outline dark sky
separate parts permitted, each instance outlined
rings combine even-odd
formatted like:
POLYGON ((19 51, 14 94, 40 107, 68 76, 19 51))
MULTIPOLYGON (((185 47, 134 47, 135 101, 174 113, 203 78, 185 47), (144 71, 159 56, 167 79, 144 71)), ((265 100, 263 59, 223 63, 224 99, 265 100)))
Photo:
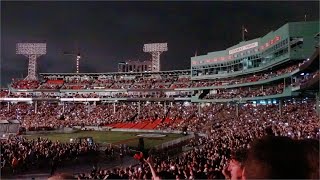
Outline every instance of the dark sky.
POLYGON ((241 39, 241 25, 244 24, 249 32, 248 39, 256 38, 278 28, 287 22, 298 21, 303 21, 306 13, 308 20, 319 20, 319 2, 236 2, 101 2, 68 2, 58 1, 56 2, 1 2, 1 86, 6 85, 12 78, 26 76, 27 72, 27 58, 20 55, 15 55, 15 43, 20 42, 47 42, 47 54, 39 59, 38 72, 75 72, 75 58, 63 55, 63 51, 71 51, 78 47, 83 55, 80 67, 80 72, 112 72, 117 71, 117 63, 130 59, 148 60, 152 57, 148 54, 142 52, 143 43, 168 42, 168 51, 161 55, 161 70, 190 69, 190 57, 194 55, 197 49, 198 55, 213 51, 222 50, 238 43, 241 39))

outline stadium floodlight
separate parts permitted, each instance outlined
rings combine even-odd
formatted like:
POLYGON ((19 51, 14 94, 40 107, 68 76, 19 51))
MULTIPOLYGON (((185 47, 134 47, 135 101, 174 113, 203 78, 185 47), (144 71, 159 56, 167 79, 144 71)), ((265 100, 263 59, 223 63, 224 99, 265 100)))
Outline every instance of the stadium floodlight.
POLYGON ((37 66, 36 67, 37 63, 36 62, 37 58, 41 56, 46 54, 46 43, 17 43, 16 46, 16 54, 20 54, 25 56, 29 58, 28 70, 28 74, 26 78, 24 79, 29 80, 37 80, 36 72, 37 66))
POLYGON ((143 51, 146 52, 150 53, 152 56, 152 72, 159 72, 160 70, 160 54, 168 50, 167 45, 167 43, 152 43, 150 44, 144 44, 143 51))

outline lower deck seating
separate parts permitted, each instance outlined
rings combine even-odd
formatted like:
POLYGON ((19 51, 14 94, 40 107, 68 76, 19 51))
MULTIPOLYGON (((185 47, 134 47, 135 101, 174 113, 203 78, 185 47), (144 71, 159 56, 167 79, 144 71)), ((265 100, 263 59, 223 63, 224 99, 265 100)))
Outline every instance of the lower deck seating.
MULTIPOLYGON (((119 128, 134 129, 154 129, 160 124, 162 120, 160 119, 158 119, 154 121, 150 121, 148 120, 137 123, 130 122, 122 123, 115 123, 107 125, 105 125, 111 127, 115 128, 119 128)), ((166 118, 164 122, 168 122, 167 123, 171 120, 166 118)))

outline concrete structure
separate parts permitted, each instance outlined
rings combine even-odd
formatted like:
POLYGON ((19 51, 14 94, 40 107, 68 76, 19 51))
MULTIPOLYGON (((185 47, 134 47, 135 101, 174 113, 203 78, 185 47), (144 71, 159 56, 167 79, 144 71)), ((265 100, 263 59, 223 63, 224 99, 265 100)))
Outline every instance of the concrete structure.
POLYGON ((150 61, 133 61, 129 60, 129 61, 118 63, 118 72, 150 72, 152 69, 151 64, 153 63, 150 61))

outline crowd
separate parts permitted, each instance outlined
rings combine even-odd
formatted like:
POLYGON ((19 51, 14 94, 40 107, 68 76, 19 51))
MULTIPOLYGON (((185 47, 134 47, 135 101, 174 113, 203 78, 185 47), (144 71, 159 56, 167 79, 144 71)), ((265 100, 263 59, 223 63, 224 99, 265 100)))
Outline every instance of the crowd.
MULTIPOLYGON (((82 179, 112 179, 116 178, 131 179, 151 179, 151 177, 163 179, 222 179, 230 177, 241 177, 244 164, 247 163, 248 170, 246 175, 253 178, 262 177, 267 179, 280 177, 295 178, 300 177, 317 179, 319 175, 318 169, 319 167, 311 157, 317 159, 319 151, 314 150, 308 151, 308 143, 314 144, 313 139, 319 139, 320 128, 318 122, 318 117, 315 112, 315 105, 310 101, 287 101, 283 108, 282 114, 277 113, 278 109, 277 105, 252 105, 247 104, 239 107, 239 114, 237 117, 234 105, 226 105, 218 104, 213 111, 211 105, 202 108, 202 112, 197 115, 193 119, 191 114, 197 114, 196 107, 191 106, 187 109, 183 110, 176 114, 183 114, 187 113, 188 120, 180 123, 182 127, 186 126, 189 131, 199 132, 201 130, 206 132, 208 136, 204 138, 196 139, 192 149, 177 156, 169 159, 160 157, 156 154, 153 154, 154 163, 149 159, 141 162, 137 167, 117 168, 110 170, 98 169, 87 173, 83 173, 77 178, 82 179), (287 176, 276 175, 271 173, 269 176, 260 172, 253 173, 260 168, 265 169, 271 168, 262 163, 270 163, 275 167, 278 163, 284 166, 277 170, 287 176), (253 164, 246 161, 248 147, 259 152, 257 154, 250 154, 248 158, 252 160, 256 158, 253 164), (260 138, 265 148, 260 150, 251 146, 261 146, 258 141, 258 145, 252 144, 253 141, 260 138), (292 163, 290 158, 304 157, 306 151, 312 154, 307 158, 294 159, 301 164, 292 163), (265 162, 261 162, 261 158, 265 158, 262 153, 269 153, 270 159, 266 159, 265 162), (285 171, 286 165, 296 169, 296 172, 285 171), (305 143, 301 147, 290 139, 300 140, 299 143, 305 143), (275 138, 262 139, 267 135, 275 136, 275 138), (282 158, 277 156, 275 151, 281 152, 282 158), (282 149, 268 149, 278 147, 282 149), (282 142, 280 146, 276 141, 282 142), (199 119, 205 119, 200 122, 199 119), (264 143, 268 143, 267 147, 264 143), (290 155, 287 151, 291 151, 290 155), (303 169, 307 169, 305 173, 303 169)), ((315 146, 310 149, 320 146, 315 142, 315 146)))
POLYGON ((306 84, 312 79, 316 79, 318 82, 319 78, 319 70, 312 73, 308 74, 310 73, 303 74, 305 73, 301 74, 300 78, 299 75, 296 80, 296 82, 292 83, 293 88, 294 87, 297 86, 301 86, 306 84))
POLYGON ((5 89, 1 89, 0 92, 0 97, 7 97, 9 93, 9 91, 5 89))
POLYGON ((87 89, 166 89, 198 87, 219 86, 231 85, 240 84, 259 81, 283 75, 284 74, 289 73, 295 70, 299 67, 297 63, 275 71, 265 72, 254 74, 245 75, 241 77, 225 79, 221 80, 220 79, 214 80, 203 80, 191 81, 190 76, 180 75, 166 75, 148 76, 150 75, 124 77, 119 75, 102 79, 100 77, 96 78, 90 77, 79 77, 77 76, 73 77, 69 77, 63 80, 51 79, 46 79, 42 82, 37 81, 19 80, 13 80, 12 87, 18 89, 66 89, 76 90, 87 89))
POLYGON ((239 98, 256 97, 267 96, 279 94, 282 94, 285 88, 283 83, 279 83, 281 84, 272 85, 256 86, 255 86, 235 88, 225 89, 219 89, 213 90, 208 94, 203 98, 208 99, 226 99, 239 98))
POLYGON ((37 89, 39 86, 40 85, 39 81, 33 80, 23 80, 13 79, 12 82, 11 87, 17 89, 37 89))
POLYGON ((9 120, 16 119, 21 120, 22 126, 28 129, 56 128, 65 127, 86 125, 91 126, 105 125, 118 122, 126 122, 128 121, 139 122, 143 120, 153 121, 164 117, 165 115, 163 105, 155 104, 142 104, 140 108, 140 113, 138 116, 138 107, 137 103, 97 104, 98 105, 90 104, 65 103, 64 105, 55 102, 45 102, 34 104, 19 103, 15 104, 2 104, 2 108, 0 110, 0 118, 3 120, 9 120))
MULTIPOLYGON (((80 174, 78 178, 101 179, 105 178, 148 179, 153 176, 149 164, 153 166, 155 174, 163 179, 219 179, 225 177, 230 158, 234 152, 248 148, 253 140, 262 137, 270 132, 276 136, 285 136, 295 139, 320 139, 320 128, 318 122, 318 117, 315 110, 315 102, 311 99, 290 99, 284 101, 280 114, 279 105, 271 104, 267 105, 249 104, 238 105, 234 104, 207 104, 177 103, 172 104, 151 103, 141 104, 139 112, 137 103, 117 103, 115 107, 111 104, 88 105, 84 104, 68 104, 64 106, 58 104, 45 102, 39 105, 35 114, 33 105, 20 103, 11 106, 10 111, 6 108, 1 109, 1 118, 17 115, 22 121, 24 127, 42 126, 47 127, 69 126, 82 124, 89 125, 97 125, 128 121, 137 122, 145 120, 153 121, 157 119, 169 118, 173 121, 160 124, 157 128, 164 130, 176 129, 204 133, 208 136, 195 141, 191 150, 183 153, 176 157, 169 159, 159 157, 155 154, 153 163, 146 161, 139 164, 139 166, 121 169, 117 168, 113 170, 95 169, 90 174, 84 173, 80 174), (62 111, 64 112, 61 118, 62 111)), ((80 149, 71 144, 61 144, 42 139, 37 140, 15 139, 2 144, 2 161, 4 165, 13 168, 26 169, 26 164, 34 163, 49 162, 47 158, 51 159, 56 155, 58 159, 71 158, 74 153, 71 149, 80 149)))
POLYGON ((272 71, 254 74, 252 75, 246 75, 242 77, 236 78, 233 77, 233 78, 221 80, 204 80, 194 81, 191 85, 191 87, 199 87, 218 86, 224 86, 231 85, 242 84, 247 83, 260 81, 272 78, 286 74, 294 71, 294 70, 298 69, 298 65, 296 64, 294 64, 282 69, 280 69, 276 71, 272 71))
POLYGON ((89 142, 85 141, 69 143, 62 143, 58 141, 54 142, 50 140, 42 138, 28 140, 28 139, 20 137, 12 137, 11 139, 0 141, 1 155, 1 171, 8 169, 14 173, 26 171, 34 167, 38 168, 43 167, 51 167, 51 174, 53 174, 57 166, 67 161, 71 161, 76 159, 82 156, 93 155, 98 151, 98 145, 93 143, 91 145, 89 142))
POLYGON ((174 98, 191 97, 192 93, 192 91, 177 91, 173 92, 157 91, 146 91, 118 92, 85 92, 81 93, 75 92, 25 92, 19 92, 13 93, 12 91, 9 95, 8 91, 1 91, 0 93, 0 97, 19 98, 52 98, 126 98, 130 99, 135 98, 174 98))
POLYGON ((239 106, 238 111, 238 118, 236 118, 236 105, 230 105, 210 104, 207 106, 199 107, 199 105, 191 103, 175 103, 171 104, 157 103, 141 103, 140 106, 136 103, 101 103, 97 104, 73 103, 69 103, 45 102, 45 101, 36 105, 23 103, 11 104, 2 104, 3 108, 0 109, 0 118, 3 120, 9 120, 16 119, 21 120, 22 126, 28 129, 39 129, 47 127, 54 128, 87 125, 100 126, 122 122, 131 122, 138 123, 144 121, 152 122, 159 119, 162 123, 156 129, 177 129, 181 130, 186 127, 189 131, 209 133, 208 128, 214 126, 213 122, 221 126, 236 122, 231 129, 235 128, 240 128, 244 130, 259 124, 261 128, 271 126, 281 135, 286 135, 281 131, 290 132, 290 136, 304 136, 303 132, 308 132, 308 136, 313 138, 317 137, 318 132, 314 130, 317 118, 315 111, 315 105, 314 101, 308 101, 308 104, 303 101, 298 101, 294 104, 292 101, 284 103, 281 113, 276 113, 279 107, 275 105, 259 105, 247 104, 239 106), (164 119, 171 119, 165 122, 164 119), (242 123, 245 126, 241 127, 242 123))

